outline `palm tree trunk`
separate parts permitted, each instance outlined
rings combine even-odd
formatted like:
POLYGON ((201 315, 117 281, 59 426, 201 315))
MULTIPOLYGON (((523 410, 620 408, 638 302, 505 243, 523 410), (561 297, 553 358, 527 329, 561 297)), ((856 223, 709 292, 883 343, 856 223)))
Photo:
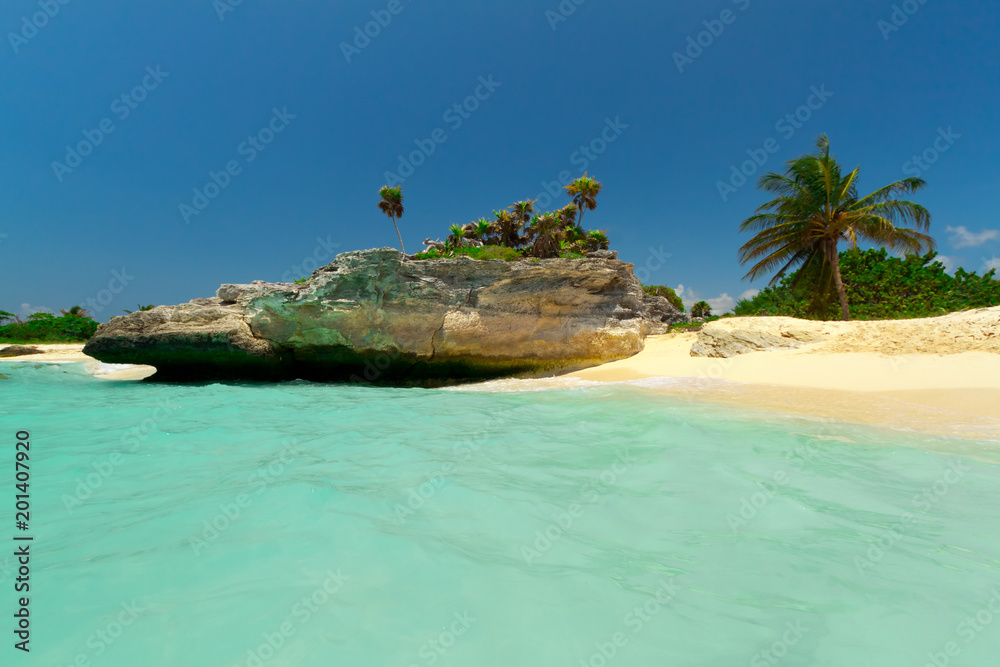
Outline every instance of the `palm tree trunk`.
POLYGON ((394 216, 392 216, 394 227, 396 229, 398 238, 399 238, 401 248, 403 255, 403 261, 406 261, 405 247, 403 246, 403 242, 394 216))
POLYGON ((831 255, 831 261, 834 281, 839 297, 841 309, 841 313, 843 321, 850 321, 850 317, 848 301, 840 270, 839 254, 837 250, 836 242, 834 242, 831 255))

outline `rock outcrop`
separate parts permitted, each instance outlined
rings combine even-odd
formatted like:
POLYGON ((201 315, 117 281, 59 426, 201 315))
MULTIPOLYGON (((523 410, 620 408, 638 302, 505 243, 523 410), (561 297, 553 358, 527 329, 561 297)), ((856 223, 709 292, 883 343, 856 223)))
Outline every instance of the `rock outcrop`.
POLYGON ((12 345, 0 349, 0 358, 40 354, 44 354, 44 351, 35 347, 19 345, 12 345))
POLYGON ((807 352, 838 353, 879 353, 887 355, 922 354, 956 354, 966 352, 1000 353, 1000 306, 949 314, 942 317, 880 321, 824 322, 803 320, 786 317, 750 317, 726 318, 703 325, 691 350, 691 356, 712 357, 730 357, 750 352, 805 347, 807 352))
POLYGON ((153 380, 292 379, 401 383, 464 380, 578 369, 628 357, 643 349, 643 337, 670 322, 687 320, 664 299, 650 304, 629 264, 604 255, 575 260, 480 261, 464 258, 404 262, 398 250, 380 249, 342 254, 302 284, 254 282, 248 285, 223 285, 214 297, 117 317, 100 327, 83 352, 107 363, 147 364, 158 368, 153 380))

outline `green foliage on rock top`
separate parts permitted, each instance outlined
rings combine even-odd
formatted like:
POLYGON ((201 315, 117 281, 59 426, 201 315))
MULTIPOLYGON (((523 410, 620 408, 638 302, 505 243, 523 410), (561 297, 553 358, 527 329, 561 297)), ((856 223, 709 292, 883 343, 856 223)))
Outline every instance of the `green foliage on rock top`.
POLYGON ((466 247, 450 249, 444 253, 436 249, 432 249, 426 252, 422 252, 413 256, 413 260, 437 259, 447 257, 463 256, 478 260, 492 260, 515 261, 524 258, 519 251, 502 246, 483 246, 481 247, 466 247))
MULTIPOLYGON (((98 323, 89 317, 69 315, 57 317, 48 313, 37 313, 28 317, 28 321, 14 321, 0 327, 0 342, 23 343, 27 342, 48 343, 71 342, 81 342, 89 340, 97 330, 98 323)), ((0 310, 0 324, 14 318, 14 316, 0 310)))
MULTIPOLYGON (((940 316, 952 312, 1000 305, 1000 281, 995 279, 995 269, 981 276, 958 268, 953 276, 946 273, 943 264, 935 260, 935 252, 901 258, 890 256, 885 249, 871 249, 866 251, 850 250, 840 253, 841 270, 852 316, 863 320, 899 319, 940 316)), ((734 310, 736 316, 789 316, 810 319, 833 320, 839 318, 839 305, 831 301, 810 310, 811 295, 805 290, 792 287, 795 273, 785 277, 778 285, 764 289, 754 299, 741 301, 734 310)))
POLYGON ((509 261, 520 258, 584 258, 591 252, 610 248, 606 230, 585 230, 581 224, 584 210, 596 210, 596 198, 602 187, 600 183, 585 174, 564 188, 573 201, 557 210, 544 212, 534 210, 535 200, 517 201, 506 209, 493 212, 495 220, 481 218, 464 225, 452 224, 445 242, 427 242, 433 247, 412 257, 417 260, 464 256, 480 259, 502 259, 509 261), (481 252, 467 252, 470 248, 503 248, 481 252))
POLYGON ((685 307, 681 299, 671 287, 660 285, 653 285, 651 286, 643 286, 644 293, 649 296, 656 296, 665 298, 676 308, 681 312, 685 312, 685 307))

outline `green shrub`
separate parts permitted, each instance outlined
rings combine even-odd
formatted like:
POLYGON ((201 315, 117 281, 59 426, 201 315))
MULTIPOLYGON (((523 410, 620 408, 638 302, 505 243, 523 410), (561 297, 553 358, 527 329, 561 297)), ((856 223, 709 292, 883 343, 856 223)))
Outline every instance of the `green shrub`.
POLYGON ((0 341, 17 343, 32 342, 44 343, 65 342, 82 342, 90 339, 96 331, 99 323, 88 317, 78 317, 70 316, 56 317, 47 313, 38 313, 30 316, 26 322, 15 322, 0 327, 0 341))
POLYGON ((422 252, 413 256, 413 260, 421 260, 445 258, 463 256, 478 260, 493 260, 514 261, 524 258, 518 250, 503 246, 488 245, 480 247, 464 247, 452 249, 446 252, 442 252, 434 248, 426 252, 422 252))
POLYGON ((661 285, 656 285, 652 286, 643 286, 643 290, 646 295, 664 297, 676 308, 681 312, 685 312, 685 308, 681 299, 672 288, 661 285))
MULTIPOLYGON (((940 262, 935 261, 936 253, 900 258, 889 256, 885 249, 871 249, 866 251, 848 250, 840 253, 841 269, 852 318, 861 320, 900 319, 938 316, 952 312, 1000 305, 1000 281, 995 279, 995 269, 981 276, 959 268, 953 276, 947 274, 940 262)), ((796 273, 784 277, 778 285, 764 289, 755 298, 738 303, 734 312, 736 316, 789 316, 811 319, 834 320, 840 317, 839 304, 833 295, 817 312, 809 312, 810 298, 804 285, 792 288, 796 273)))

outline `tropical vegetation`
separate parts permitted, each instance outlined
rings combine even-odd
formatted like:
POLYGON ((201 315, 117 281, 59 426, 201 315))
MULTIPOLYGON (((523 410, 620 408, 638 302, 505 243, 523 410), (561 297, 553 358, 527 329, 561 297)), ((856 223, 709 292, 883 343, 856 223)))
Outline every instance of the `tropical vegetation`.
POLYGON ((858 196, 859 167, 847 173, 831 154, 829 140, 824 134, 817 142, 817 153, 790 160, 785 174, 769 173, 761 177, 758 187, 778 197, 758 207, 756 213, 741 223, 740 230, 757 233, 739 249, 741 264, 753 264, 744 279, 756 279, 776 271, 769 285, 775 286, 793 269, 800 267, 795 273, 795 288, 804 288, 809 297, 809 313, 820 314, 828 312, 831 300, 838 299, 841 319, 850 320, 850 304, 840 265, 839 244, 843 242, 856 249, 860 240, 907 254, 923 253, 934 249, 934 240, 924 232, 929 228, 931 216, 924 206, 895 197, 915 192, 926 184, 921 178, 908 178, 889 184, 863 197, 858 196))
POLYGON ((657 296, 666 298, 671 304, 681 312, 685 312, 685 307, 681 298, 676 294, 675 290, 667 286, 659 285, 643 286, 644 293, 649 296, 657 296))
MULTIPOLYGON (((889 255, 885 249, 849 249, 838 254, 845 292, 852 315, 861 320, 894 319, 940 316, 952 312, 1000 305, 1000 282, 996 278, 996 271, 992 270, 981 276, 959 268, 950 276, 934 252, 900 258, 889 255)), ((738 316, 789 316, 803 318, 832 320, 840 316, 839 305, 829 300, 824 309, 817 312, 813 306, 813 296, 810 286, 813 278, 803 279, 797 274, 817 267, 804 267, 797 272, 786 276, 777 285, 766 288, 753 298, 739 302, 733 312, 738 316)))
POLYGON ((706 318, 711 316, 711 306, 707 302, 702 300, 693 305, 691 311, 691 316, 697 318, 706 318))
POLYGON ((451 224, 446 241, 414 256, 418 260, 446 257, 467 256, 476 259, 500 259, 512 261, 527 257, 542 259, 559 257, 570 258, 584 258, 588 252, 609 248, 606 230, 585 230, 581 224, 583 211, 596 209, 596 198, 602 187, 600 183, 585 174, 564 188, 573 202, 555 211, 539 212, 534 209, 535 200, 521 200, 502 210, 494 210, 492 219, 482 218, 464 225, 451 224))
POLYGON ((401 235, 396 220, 402 217, 404 211, 403 200, 403 196, 401 187, 394 187, 384 186, 379 190, 380 200, 377 207, 384 212, 392 221, 398 236, 402 252, 405 258, 406 254, 401 235))
POLYGON ((77 305, 70 309, 61 311, 63 316, 57 317, 50 313, 34 313, 23 320, 9 312, 0 311, 0 342, 15 343, 35 342, 40 343, 78 342, 89 340, 97 330, 98 323, 91 318, 86 310, 77 305))

